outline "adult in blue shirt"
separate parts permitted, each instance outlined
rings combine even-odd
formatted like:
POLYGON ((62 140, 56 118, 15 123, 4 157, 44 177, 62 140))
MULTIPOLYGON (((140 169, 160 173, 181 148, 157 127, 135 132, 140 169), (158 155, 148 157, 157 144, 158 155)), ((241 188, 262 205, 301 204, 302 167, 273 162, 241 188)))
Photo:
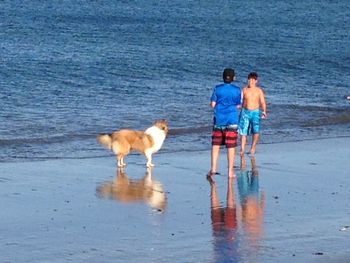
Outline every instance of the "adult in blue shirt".
POLYGON ((211 96, 210 106, 214 109, 214 121, 212 135, 211 164, 211 168, 208 174, 209 177, 217 173, 217 162, 219 155, 221 145, 225 145, 227 149, 228 177, 234 177, 234 172, 233 168, 234 166, 235 148, 237 145, 238 134, 237 130, 238 126, 238 117, 237 108, 241 103, 241 93, 240 88, 232 83, 235 78, 234 70, 230 68, 225 68, 223 72, 223 81, 225 82, 220 84, 215 87, 211 96))

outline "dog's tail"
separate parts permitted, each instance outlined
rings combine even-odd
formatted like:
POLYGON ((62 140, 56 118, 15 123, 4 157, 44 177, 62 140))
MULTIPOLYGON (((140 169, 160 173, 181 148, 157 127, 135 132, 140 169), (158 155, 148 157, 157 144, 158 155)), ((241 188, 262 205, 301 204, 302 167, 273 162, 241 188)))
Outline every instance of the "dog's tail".
POLYGON ((101 134, 97 136, 97 142, 99 143, 108 149, 111 149, 112 147, 112 139, 110 134, 101 134))

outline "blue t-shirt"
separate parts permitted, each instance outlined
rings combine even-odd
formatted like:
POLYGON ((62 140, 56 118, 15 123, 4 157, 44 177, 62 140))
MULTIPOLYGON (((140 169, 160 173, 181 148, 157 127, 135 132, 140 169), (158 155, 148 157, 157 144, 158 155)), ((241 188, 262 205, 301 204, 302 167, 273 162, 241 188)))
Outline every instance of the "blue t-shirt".
POLYGON ((231 83, 223 83, 216 86, 215 87, 212 94, 211 99, 212 102, 216 102, 216 105, 214 109, 214 125, 219 126, 236 125, 238 124, 238 120, 237 105, 241 105, 241 92, 239 87, 231 83))

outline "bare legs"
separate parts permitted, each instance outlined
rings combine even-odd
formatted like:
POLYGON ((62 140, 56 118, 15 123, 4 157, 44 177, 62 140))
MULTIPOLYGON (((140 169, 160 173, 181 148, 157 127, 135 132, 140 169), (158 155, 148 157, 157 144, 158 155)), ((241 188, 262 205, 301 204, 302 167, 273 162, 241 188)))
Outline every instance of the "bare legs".
MULTIPOLYGON (((254 155, 256 151, 256 146, 258 142, 259 138, 259 134, 257 133, 252 135, 252 143, 251 148, 249 152, 249 154, 254 155)), ((240 156, 244 155, 245 148, 247 140, 247 136, 243 135, 241 135, 241 145, 240 156)))
POLYGON ((229 178, 233 178, 234 176, 234 162, 235 148, 227 148, 227 154, 228 170, 228 176, 229 178))
POLYGON ((216 172, 217 174, 217 163, 219 155, 220 150, 220 146, 218 145, 214 145, 212 146, 211 155, 211 169, 209 173, 207 174, 210 175, 210 176, 215 174, 216 172))
POLYGON ((241 135, 241 143, 240 156, 243 156, 244 154, 245 147, 247 139, 247 136, 245 135, 241 135))
POLYGON ((259 139, 259 134, 257 133, 258 134, 253 134, 252 146, 251 147, 250 154, 254 155, 256 150, 256 146, 259 139))
MULTIPOLYGON (((211 176, 216 174, 217 172, 217 163, 219 155, 220 150, 220 146, 218 145, 214 145, 212 146, 211 155, 211 168, 208 174, 208 176, 211 176)), ((234 164, 235 152, 235 148, 227 148, 227 156, 228 172, 228 176, 229 178, 233 178, 235 176, 234 173, 234 164)))

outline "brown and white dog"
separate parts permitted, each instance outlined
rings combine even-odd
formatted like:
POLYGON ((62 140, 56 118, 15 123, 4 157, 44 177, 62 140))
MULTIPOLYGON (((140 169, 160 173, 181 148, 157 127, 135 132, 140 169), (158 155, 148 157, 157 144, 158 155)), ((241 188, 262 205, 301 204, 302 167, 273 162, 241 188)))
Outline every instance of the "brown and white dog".
POLYGON ((150 167, 154 166, 152 163, 152 154, 159 151, 166 137, 168 130, 167 121, 163 120, 156 120, 154 125, 143 131, 132 130, 128 129, 124 129, 116 131, 111 134, 101 134, 97 136, 97 141, 108 149, 112 150, 116 156, 117 162, 117 167, 122 167, 126 165, 124 161, 124 157, 129 154, 130 150, 134 150, 144 154, 147 159, 146 167, 150 167))

